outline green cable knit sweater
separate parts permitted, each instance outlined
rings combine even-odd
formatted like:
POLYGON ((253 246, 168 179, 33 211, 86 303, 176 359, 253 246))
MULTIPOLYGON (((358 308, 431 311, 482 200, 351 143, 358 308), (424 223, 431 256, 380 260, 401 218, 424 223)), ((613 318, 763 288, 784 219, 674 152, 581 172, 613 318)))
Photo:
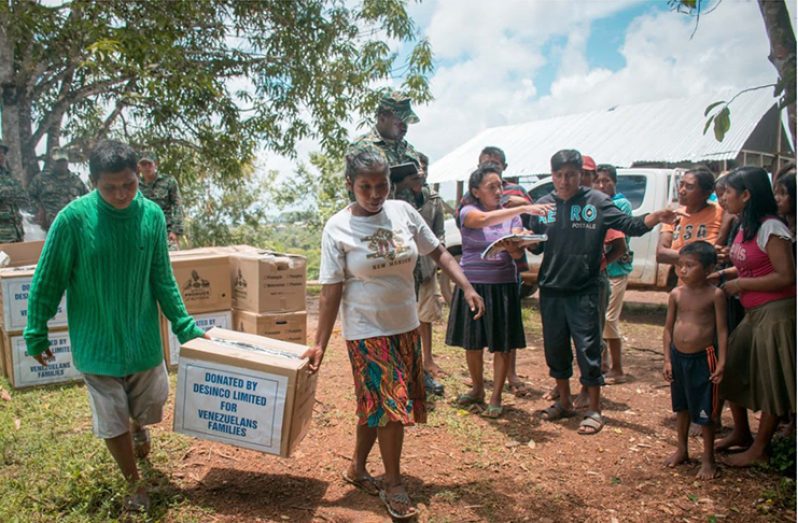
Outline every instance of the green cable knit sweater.
POLYGON ((163 354, 159 330, 158 304, 171 323, 173 331, 182 343, 203 334, 185 308, 172 272, 167 246, 165 218, 161 208, 138 193, 127 209, 118 210, 104 201, 97 190, 72 202, 59 213, 48 234, 39 263, 35 271, 29 296, 27 325, 24 333, 28 355, 42 354, 49 347, 47 321, 55 314, 61 297, 66 289, 68 319, 74 365, 83 373, 121 377, 153 368, 162 362, 163 354))

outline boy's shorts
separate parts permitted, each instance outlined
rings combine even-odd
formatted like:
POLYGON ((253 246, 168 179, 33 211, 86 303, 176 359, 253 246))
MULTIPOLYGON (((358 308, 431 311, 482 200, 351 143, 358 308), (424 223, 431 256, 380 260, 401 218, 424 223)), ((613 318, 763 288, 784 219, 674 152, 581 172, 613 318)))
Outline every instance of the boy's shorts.
POLYGON ((442 306, 438 298, 440 294, 438 286, 437 278, 433 276, 422 282, 419 288, 418 297, 418 304, 417 309, 420 322, 429 323, 433 323, 441 319, 442 315, 442 306))
POLYGON ((163 408, 168 396, 169 383, 165 363, 162 363, 157 367, 121 378, 92 374, 84 374, 83 378, 88 390, 92 413, 93 431, 96 436, 103 439, 114 438, 130 431, 130 419, 142 426, 157 423, 162 420, 163 408))
POLYGON ((718 386, 710 381, 710 375, 716 370, 716 353, 715 348, 711 346, 703 351, 692 353, 684 353, 679 351, 671 343, 671 360, 673 381, 671 385, 672 407, 674 412, 688 411, 692 422, 699 425, 708 425, 712 423, 719 406, 718 386))

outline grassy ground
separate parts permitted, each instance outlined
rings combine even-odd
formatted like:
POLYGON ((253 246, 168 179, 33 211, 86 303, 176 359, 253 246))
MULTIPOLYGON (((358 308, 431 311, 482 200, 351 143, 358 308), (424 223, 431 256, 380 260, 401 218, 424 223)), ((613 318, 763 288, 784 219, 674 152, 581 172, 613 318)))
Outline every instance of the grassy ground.
MULTIPOLYGON (((625 318, 627 366, 634 377, 628 384, 606 388, 604 408, 609 423, 601 434, 589 438, 576 435, 577 418, 555 423, 539 422, 532 413, 547 404, 541 397, 550 386, 540 345, 541 324, 532 301, 523 310, 529 348, 519 354, 519 367, 534 389, 527 399, 505 395, 506 414, 500 420, 486 420, 450 405, 448 399, 466 390, 463 350, 443 345, 444 323, 435 326, 435 351, 438 362, 451 373, 444 380, 448 398, 437 402, 427 424, 407 430, 403 463, 408 489, 421 510, 420 521, 441 522, 482 521, 698 521, 795 521, 795 482, 767 466, 741 471, 726 468, 715 482, 695 482, 695 465, 665 470, 660 461, 672 450, 674 435, 667 390, 660 377, 661 314, 648 312, 625 318)), ((378 500, 356 491, 339 479, 352 447, 354 406, 348 357, 336 329, 320 378, 312 431, 290 460, 173 434, 169 417, 154 429, 154 450, 144 475, 154 489, 152 511, 134 521, 196 522, 305 521, 386 521, 385 512, 378 500)), ((85 388, 79 384, 16 391, 0 380, 0 522, 114 522, 120 513, 125 486, 102 442, 91 435, 91 420, 85 388)), ((309 334, 315 329, 315 299, 309 300, 309 334)), ((369 469, 378 474, 382 468, 376 448, 369 469)), ((698 456, 700 441, 692 440, 691 453, 698 456)), ((486 378, 491 375, 486 357, 486 378)))

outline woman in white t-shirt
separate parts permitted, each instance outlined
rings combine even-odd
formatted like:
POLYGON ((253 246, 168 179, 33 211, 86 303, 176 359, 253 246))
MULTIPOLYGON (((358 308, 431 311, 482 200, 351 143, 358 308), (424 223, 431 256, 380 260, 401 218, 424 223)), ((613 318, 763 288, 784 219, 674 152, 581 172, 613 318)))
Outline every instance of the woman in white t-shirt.
POLYGON ((425 395, 413 271, 418 255, 429 255, 463 291, 475 318, 485 313, 483 301, 468 282, 456 261, 443 247, 417 211, 404 201, 387 199, 390 190, 389 167, 381 152, 374 148, 347 157, 346 184, 355 201, 329 219, 323 230, 320 276, 321 285, 319 320, 314 345, 304 355, 310 358, 310 371, 317 371, 324 355, 340 305, 342 305, 342 325, 354 377, 358 419, 353 460, 342 479, 371 494, 379 495, 392 517, 402 519, 416 517, 417 511, 401 482, 400 465, 404 426, 426 422, 425 395), (381 485, 366 470, 367 457, 378 439, 385 470, 381 485))

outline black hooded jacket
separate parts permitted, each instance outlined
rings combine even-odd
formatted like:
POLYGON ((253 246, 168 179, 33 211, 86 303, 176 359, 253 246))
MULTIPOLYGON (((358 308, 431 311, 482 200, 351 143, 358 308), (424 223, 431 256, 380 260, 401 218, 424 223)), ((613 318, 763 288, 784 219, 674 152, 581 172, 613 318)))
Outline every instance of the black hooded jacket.
POLYGON ((537 217, 533 224, 534 233, 546 233, 549 239, 532 251, 536 254, 544 253, 538 277, 541 294, 556 295, 590 292, 597 289, 599 284, 600 266, 604 245, 604 237, 608 229, 619 230, 631 236, 640 236, 652 230, 643 223, 645 216, 630 217, 617 208, 609 197, 602 192, 580 187, 576 194, 567 201, 563 201, 553 192, 537 200, 536 204, 555 203, 556 208, 543 217, 537 217))

